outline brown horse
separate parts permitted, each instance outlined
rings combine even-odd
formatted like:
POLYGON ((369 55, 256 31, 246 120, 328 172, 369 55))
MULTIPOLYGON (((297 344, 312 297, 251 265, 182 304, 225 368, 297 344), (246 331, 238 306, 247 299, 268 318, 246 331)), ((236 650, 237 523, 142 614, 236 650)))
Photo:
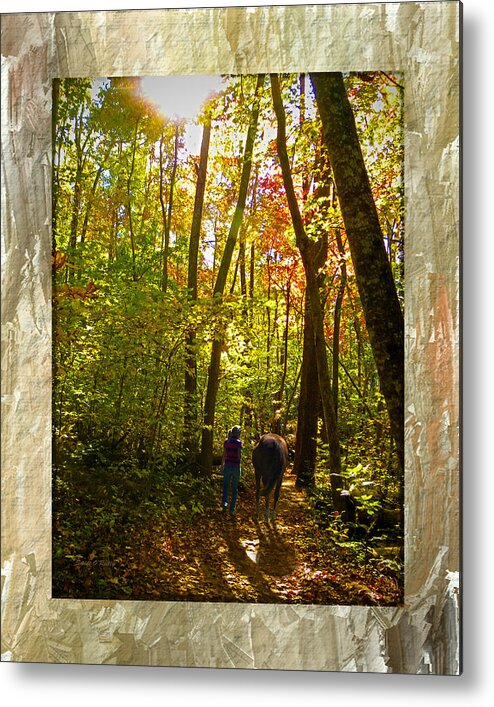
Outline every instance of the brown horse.
POLYGON ((255 472, 256 486, 256 518, 259 518, 259 505, 260 495, 265 496, 265 520, 267 524, 270 520, 269 503, 271 493, 274 489, 274 504, 271 514, 271 518, 274 523, 276 516, 276 509, 284 472, 288 462, 288 449, 285 440, 277 434, 267 433, 261 437, 252 454, 252 460, 255 472))

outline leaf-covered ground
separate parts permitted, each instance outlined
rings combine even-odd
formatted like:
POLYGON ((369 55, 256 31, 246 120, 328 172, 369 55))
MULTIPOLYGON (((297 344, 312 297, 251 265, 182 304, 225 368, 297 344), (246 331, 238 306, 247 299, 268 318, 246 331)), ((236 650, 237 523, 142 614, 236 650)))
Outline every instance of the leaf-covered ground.
POLYGON ((126 531, 113 533, 101 547, 73 558, 70 570, 65 559, 65 568, 58 574, 64 585, 56 594, 81 598, 98 598, 201 601, 324 604, 398 605, 402 601, 399 585, 392 572, 379 571, 379 565, 357 557, 356 553, 328 541, 325 533, 315 523, 304 492, 295 488, 293 476, 286 475, 282 488, 275 525, 254 521, 255 493, 253 480, 248 477, 241 486, 234 521, 219 511, 220 488, 218 483, 218 507, 195 516, 192 520, 187 512, 170 517, 165 512, 151 516, 147 521, 129 526, 126 531))

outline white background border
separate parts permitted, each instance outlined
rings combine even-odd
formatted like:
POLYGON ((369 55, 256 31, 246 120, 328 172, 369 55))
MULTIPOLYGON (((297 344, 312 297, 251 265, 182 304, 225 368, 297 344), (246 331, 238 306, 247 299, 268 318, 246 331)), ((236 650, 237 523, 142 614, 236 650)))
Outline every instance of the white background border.
MULTIPOLYGON (((463 675, 459 677, 389 675, 370 674, 223 670, 206 669, 2 663, 0 667, 2 694, 11 702, 31 701, 39 705, 56 705, 69 702, 72 707, 110 703, 123 707, 138 702, 207 705, 211 703, 236 707, 273 702, 289 707, 309 702, 354 704, 407 707, 421 701, 427 705, 484 705, 491 701, 490 690, 494 685, 493 640, 494 590, 491 518, 494 500, 494 449, 490 446, 494 435, 492 408, 494 400, 492 355, 490 333, 494 328, 492 284, 494 277, 494 220, 491 214, 494 161, 493 148, 493 85, 494 3, 490 0, 464 0, 463 169, 463 535, 463 675)), ((83 0, 69 5, 59 0, 2 0, 1 13, 161 8, 172 7, 211 7, 261 5, 332 4, 287 0, 237 2, 230 0, 163 1, 83 0)))

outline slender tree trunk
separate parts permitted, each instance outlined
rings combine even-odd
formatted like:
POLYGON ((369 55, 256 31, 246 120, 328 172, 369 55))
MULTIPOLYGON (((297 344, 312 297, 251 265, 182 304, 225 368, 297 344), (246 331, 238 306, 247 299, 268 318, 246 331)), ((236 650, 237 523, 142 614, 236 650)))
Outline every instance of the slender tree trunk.
MULTIPOLYGON (((142 195, 142 208, 140 214, 140 221, 138 231, 138 241, 141 241, 142 236, 147 214, 148 214, 149 208, 151 187, 153 180, 153 174, 152 163, 154 159, 154 146, 152 146, 150 150, 149 161, 149 168, 147 171, 147 177, 143 194, 142 195)), ((153 246, 155 240, 153 237, 153 246)))
MULTIPOLYGON (((113 221, 109 235, 108 250, 108 260, 109 266, 115 259, 117 254, 118 240, 118 231, 120 223, 120 204, 118 199, 115 198, 112 211, 113 221)), ((118 172, 116 180, 116 194, 120 195, 122 188, 122 178, 120 172, 118 172)), ((117 160, 119 164, 122 159, 122 152, 123 148, 122 141, 119 139, 118 144, 117 160)))
POLYGON ((239 258, 240 270, 240 277, 241 293, 244 300, 244 314, 248 313, 247 312, 246 303, 247 294, 246 271, 246 242, 245 233, 241 233, 240 242, 239 258))
POLYGON ((280 357, 280 363, 282 367, 282 374, 279 387, 274 396, 275 405, 274 408, 274 422, 272 431, 281 436, 283 424, 282 419, 283 400, 286 382, 288 366, 288 351, 289 327, 291 288, 291 279, 289 278, 286 288, 285 311, 285 319, 283 333, 283 345, 280 357))
MULTIPOLYGON (((245 325, 246 346, 250 348, 251 342, 250 334, 252 330, 253 320, 253 299, 254 277, 254 262, 255 252, 254 239, 251 240, 250 249, 249 274, 249 283, 247 283, 247 235, 248 228, 245 224, 240 233, 240 244, 241 258, 240 265, 241 291, 243 299, 243 314, 245 325)), ((241 416, 241 423, 244 428, 245 433, 249 434, 247 430, 253 428, 253 395, 252 388, 250 385, 243 390, 243 397, 244 401, 242 405, 241 416)), ((253 218, 257 209, 257 193, 259 170, 258 164, 256 165, 253 180, 253 184, 251 192, 251 199, 249 212, 250 218, 253 218)))
POLYGON ((271 353, 271 310, 270 306, 271 300, 271 284, 270 261, 270 257, 268 253, 266 266, 268 280, 267 299, 269 304, 265 308, 267 320, 266 333, 266 362, 265 385, 265 390, 268 388, 270 381, 271 353))
POLYGON ((85 242, 86 235, 89 224, 89 217, 93 202, 94 197, 99 179, 103 170, 103 166, 100 166, 93 181, 87 201, 84 220, 81 232, 80 240, 81 244, 85 242))
POLYGON ((250 252, 250 261, 249 284, 249 298, 252 303, 253 300, 254 293, 255 273, 255 245, 252 241, 250 252))
POLYGON ((284 436, 286 435, 291 412, 291 407, 297 390, 299 385, 302 370, 302 366, 300 365, 299 369, 294 382, 289 396, 288 397, 285 409, 281 435, 284 436))
POLYGON ((354 379, 352 375, 343 362, 340 357, 339 361, 339 365, 342 369, 348 379, 348 380, 356 392, 361 402, 362 409, 365 411, 369 419, 374 419, 374 415, 368 406, 364 395, 360 389, 357 383, 354 379))
MULTIPOLYGON (((300 104, 299 123, 301 130, 305 121, 306 109, 306 75, 301 72, 299 79, 300 104)), ((305 206, 306 199, 309 193, 310 184, 309 169, 304 169, 302 175, 302 198, 305 206)))
POLYGON ((207 166, 209 151, 211 128, 211 122, 204 123, 197 180, 193 215, 192 220, 190 241, 189 248, 188 271, 188 290, 191 300, 197 300, 197 268, 200 236, 207 172, 207 166))
POLYGON ((69 242, 69 256, 68 260, 72 267, 67 269, 68 275, 68 282, 74 282, 76 270, 74 266, 76 257, 77 241, 81 203, 82 191, 82 182, 84 158, 81 141, 82 126, 81 128, 82 115, 78 115, 75 119, 74 132, 74 143, 76 148, 77 162, 74 184, 69 242))
POLYGON ((160 142, 160 200, 162 213, 163 227, 162 260, 163 258, 161 288, 163 292, 166 292, 168 287, 168 266, 171 223, 178 158, 179 134, 179 123, 175 123, 175 131, 174 154, 170 183, 168 205, 165 209, 163 190, 164 185, 163 182, 163 137, 160 142))
POLYGON ((108 148, 103 157, 92 184, 87 201, 85 215, 80 238, 81 243, 84 243, 89 223, 89 218, 93 203, 94 198, 99 180, 104 169, 107 160, 113 147, 114 143, 112 143, 108 148))
POLYGON ((230 294, 233 295, 235 291, 235 288, 237 280, 239 269, 241 257, 241 251, 239 248, 239 250, 235 264, 234 273, 233 271, 233 276, 230 288, 230 294))
POLYGON ((56 151, 57 139, 57 130, 60 94, 60 78, 54 78, 52 86, 52 185, 52 249, 55 253, 57 246, 57 212, 58 202, 59 176, 56 161, 57 149, 56 151))
MULTIPOLYGON (((194 206, 189 245, 187 287, 189 300, 192 306, 192 310, 198 294, 197 279, 198 256, 206 180, 211 128, 211 122, 204 124, 194 206)), ((185 382, 184 419, 184 448, 196 454, 198 450, 198 440, 196 434, 198 417, 197 382, 196 329, 193 313, 191 311, 190 324, 186 335, 185 348, 185 382)))
POLYGON ((163 156, 164 136, 162 133, 159 144, 159 197, 161 210, 162 224, 161 249, 162 258, 161 271, 161 288, 163 292, 164 275, 165 271, 168 275, 168 261, 167 254, 165 255, 165 236, 167 228, 167 212, 164 193, 164 160, 163 156))
MULTIPOLYGON (((58 205, 59 177, 57 159, 57 129, 59 114, 60 78, 54 78, 52 85, 52 150, 51 155, 52 165, 52 207, 51 220, 52 232, 51 236, 52 244, 52 272, 53 294, 52 322, 53 340, 52 373, 53 386, 52 393, 53 417, 55 421, 57 400, 59 403, 59 410, 58 429, 61 430, 62 402, 62 392, 57 372, 60 361, 60 351, 57 339, 58 323, 58 308, 56 291, 58 283, 58 277, 56 267, 55 255, 57 251, 57 227, 58 205), (60 399, 56 389, 60 389, 60 399)), ((58 465, 56 461, 58 453, 58 434, 54 434, 53 439, 53 452, 54 458, 53 473, 57 474, 58 465)))
POLYGON ((333 389, 335 412, 338 421, 339 396, 339 365, 340 335, 341 317, 342 307, 347 278, 345 255, 340 229, 336 228, 335 233, 339 255, 340 279, 335 305, 334 312, 333 343, 333 353, 332 357, 333 367, 333 389))
POLYGON ((224 251, 218 272, 214 290, 214 294, 222 295, 224 290, 231 260, 242 221, 245 207, 248 186, 250 178, 252 163, 252 158, 254 143, 257 127, 259 111, 259 96, 264 80, 264 75, 259 75, 255 92, 254 105, 248 130, 245 148, 243 165, 241 175, 238 199, 224 251))
POLYGON ((129 173, 127 181, 127 205, 129 230, 132 258, 132 277, 134 281, 137 281, 136 261, 136 247, 133 220, 132 209, 131 184, 135 166, 135 159, 137 147, 137 138, 139 123, 137 119, 134 134, 134 139, 132 151, 131 167, 129 173))
POLYGON ((317 279, 317 275, 311 250, 311 243, 305 231, 294 188, 286 144, 286 121, 281 96, 278 75, 271 74, 271 83, 274 108, 278 122, 277 137, 277 147, 289 209, 291 214, 297 245, 301 254, 307 282, 308 312, 314 326, 314 337, 319 387, 322 401, 324 420, 329 437, 329 461, 332 475, 333 504, 339 507, 338 482, 336 475, 340 474, 341 468, 341 456, 329 367, 327 358, 324 328, 324 320, 317 279))
POLYGON ((283 396, 287 375, 288 357, 289 326, 290 316, 291 294, 291 279, 289 279, 287 284, 286 291, 285 325, 283 337, 283 371, 280 386, 280 400, 283 396))
POLYGON ((404 467, 404 322, 392 273, 384 245, 383 237, 360 146, 353 113, 345 90, 342 73, 312 73, 311 77, 323 128, 323 137, 329 154, 339 200, 351 253, 369 337, 388 410, 392 431, 402 471, 404 467))
MULTIPOLYGON (((237 203, 216 280, 213 294, 220 302, 223 295, 230 265, 238 234, 242 223, 251 171, 253 150, 259 114, 259 98, 264 81, 264 75, 259 75, 257 80, 252 111, 245 146, 244 157, 237 203)), ((203 472, 209 473, 212 467, 214 422, 216 401, 219 382, 220 360, 224 337, 223 327, 221 322, 215 331, 208 373, 208 379, 204 411, 200 462, 203 472)))

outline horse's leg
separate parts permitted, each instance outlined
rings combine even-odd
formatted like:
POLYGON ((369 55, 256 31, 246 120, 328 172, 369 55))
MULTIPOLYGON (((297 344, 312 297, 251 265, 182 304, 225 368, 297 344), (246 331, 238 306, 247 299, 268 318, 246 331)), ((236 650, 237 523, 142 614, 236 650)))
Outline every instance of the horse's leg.
POLYGON ((260 489, 260 473, 256 469, 255 473, 256 487, 256 508, 255 517, 257 521, 259 517, 259 511, 260 489))
POLYGON ((265 499, 265 510, 264 519, 267 524, 269 523, 269 505, 270 493, 267 493, 265 499))
POLYGON ((276 516, 276 511, 277 503, 279 498, 282 481, 283 476, 283 472, 282 472, 279 478, 275 488, 274 495, 274 502, 272 514, 272 518, 273 522, 275 522, 276 516))

